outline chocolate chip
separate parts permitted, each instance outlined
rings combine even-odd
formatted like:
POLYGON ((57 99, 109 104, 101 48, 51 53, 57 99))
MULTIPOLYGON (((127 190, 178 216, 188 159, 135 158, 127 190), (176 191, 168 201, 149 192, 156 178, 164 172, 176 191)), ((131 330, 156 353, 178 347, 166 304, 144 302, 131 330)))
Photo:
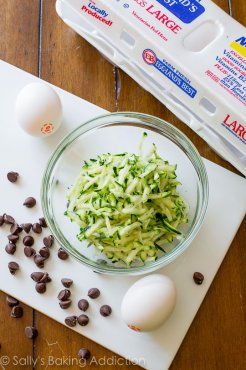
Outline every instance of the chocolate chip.
POLYGON ((35 339, 38 335, 38 331, 35 327, 29 326, 25 328, 25 334, 27 338, 31 339, 35 339))
POLYGON ((44 273, 40 280, 39 281, 39 282, 44 283, 48 283, 52 281, 52 280, 48 273, 46 273, 48 272, 44 273))
POLYGON ((36 204, 36 199, 32 197, 27 197, 29 198, 26 198, 23 204, 25 206, 28 208, 31 208, 35 206, 36 204))
POLYGON ((38 234, 40 234, 42 232, 42 228, 40 224, 38 223, 34 223, 32 226, 33 233, 34 232, 38 234))
POLYGON ((83 314, 79 316, 78 316, 77 320, 79 325, 84 326, 86 326, 89 322, 89 317, 87 315, 83 314))
POLYGON ((24 223, 19 226, 27 233, 29 233, 32 227, 32 224, 30 223, 24 223))
POLYGON ((104 305, 100 307, 100 314, 105 317, 109 316, 112 312, 112 310, 110 306, 108 305, 104 305))
POLYGON ((95 299, 99 297, 100 296, 100 292, 99 289, 95 288, 91 288, 88 292, 88 296, 93 299, 95 299))
POLYGON ((48 247, 44 247, 40 249, 39 252, 39 253, 43 258, 48 259, 50 256, 50 252, 48 247))
POLYGON ((24 251, 25 256, 27 257, 31 257, 35 255, 36 253, 35 249, 31 247, 27 246, 25 246, 24 251))
POLYGON ((62 309, 66 309, 69 308, 72 302, 69 298, 68 300, 64 301, 60 301, 59 304, 62 309))
POLYGON ((49 235, 49 236, 43 238, 43 242, 45 246, 49 248, 53 245, 54 239, 53 235, 49 235))
POLYGON ((81 359, 89 360, 88 359, 90 358, 91 354, 89 350, 85 348, 81 348, 78 353, 78 357, 81 359))
POLYGON ((11 311, 11 317, 16 318, 21 318, 23 315, 23 309, 22 307, 17 305, 18 306, 14 306, 11 311))
POLYGON ((23 239, 23 243, 25 246, 29 246, 29 247, 33 245, 34 243, 34 238, 32 236, 28 235, 29 236, 25 236, 23 239))
POLYGON ((15 223, 11 225, 10 230, 11 234, 15 234, 15 235, 19 234, 23 230, 21 226, 16 223, 15 223))
POLYGON ((15 183, 17 181, 19 174, 16 172, 10 171, 12 172, 8 172, 7 175, 7 177, 10 182, 15 183))
POLYGON ((31 275, 32 280, 34 280, 36 282, 40 282, 40 281, 43 277, 45 274, 44 272, 33 272, 31 275))
POLYGON ((34 263, 35 263, 37 267, 42 268, 44 267, 44 261, 47 259, 38 254, 37 253, 34 257, 34 263))
POLYGON ((38 293, 41 294, 45 293, 46 289, 46 284, 44 283, 38 282, 37 284, 36 282, 35 288, 38 293))
POLYGON ((19 301, 13 297, 9 295, 7 295, 6 298, 6 303, 7 303, 9 307, 13 307, 19 305, 19 301))
POLYGON ((62 290, 59 293, 57 298, 61 301, 67 301, 70 296, 71 296, 71 294, 70 290, 66 289, 62 290))
POLYGON ((1 227, 4 223, 4 216, 0 215, 0 225, 1 227))
POLYGON ((62 285, 67 288, 70 288, 73 283, 73 280, 68 278, 62 278, 61 281, 62 285))
POLYGON ((199 272, 195 272, 193 275, 193 279, 196 284, 200 285, 202 284, 204 279, 204 275, 203 274, 199 272))
POLYGON ((7 236, 8 240, 13 243, 15 243, 19 240, 19 236, 14 234, 11 234, 7 236))
POLYGON ((69 256, 67 252, 62 248, 59 248, 58 253, 58 257, 62 260, 66 260, 69 256))
POLYGON ((19 264, 15 262, 12 261, 8 263, 8 267, 11 274, 14 275, 15 275, 16 271, 19 270, 19 264))
POLYGON ((5 248, 5 250, 8 254, 13 255, 16 251, 16 245, 13 243, 8 243, 5 248))
POLYGON ((11 216, 6 214, 3 215, 4 218, 4 222, 7 224, 14 224, 15 223, 15 219, 11 216))
POLYGON ((65 322, 67 326, 71 327, 75 327, 77 322, 77 317, 75 316, 69 316, 65 318, 65 322))
POLYGON ((40 227, 46 228, 47 226, 47 225, 46 221, 44 217, 40 217, 42 218, 39 218, 39 224, 42 226, 40 227))
POLYGON ((79 299, 78 305, 79 309, 85 312, 88 308, 89 306, 89 302, 85 299, 81 299, 80 301, 79 299))

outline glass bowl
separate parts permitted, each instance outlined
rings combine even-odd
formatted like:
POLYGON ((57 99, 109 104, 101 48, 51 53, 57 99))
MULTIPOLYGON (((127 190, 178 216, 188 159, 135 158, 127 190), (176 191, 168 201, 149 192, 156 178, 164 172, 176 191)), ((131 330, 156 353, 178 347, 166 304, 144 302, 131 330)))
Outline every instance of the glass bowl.
POLYGON ((70 254, 82 263, 97 272, 111 274, 139 274, 148 273, 166 265, 183 253, 199 231, 206 212, 208 201, 208 180, 204 163, 197 150, 187 137, 175 127, 163 120, 146 114, 123 112, 104 115, 84 123, 69 134, 61 141, 50 158, 44 173, 41 190, 41 197, 44 216, 52 233, 60 245, 70 254), (94 246, 87 247, 86 242, 80 242, 76 237, 79 231, 79 226, 64 215, 66 208, 67 200, 66 196, 68 188, 73 184, 82 167, 84 161, 103 153, 117 153, 126 152, 138 154, 138 146, 143 132, 147 132, 148 135, 144 142, 143 153, 147 153, 152 143, 156 144, 158 154, 172 164, 177 164, 177 180, 183 184, 177 188, 180 194, 184 197, 189 206, 189 222, 181 227, 184 236, 179 240, 175 240, 168 248, 165 255, 162 251, 156 260, 145 264, 140 262, 134 263, 129 267, 122 263, 113 263, 97 251, 94 246))

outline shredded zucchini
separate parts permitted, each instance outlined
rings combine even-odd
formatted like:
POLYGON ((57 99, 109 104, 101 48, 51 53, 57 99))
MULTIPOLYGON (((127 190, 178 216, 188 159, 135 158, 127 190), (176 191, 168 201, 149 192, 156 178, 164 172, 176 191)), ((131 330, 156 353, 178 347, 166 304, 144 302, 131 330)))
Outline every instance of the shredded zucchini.
POLYGON ((80 241, 86 240, 114 262, 123 261, 128 265, 137 260, 147 262, 156 260, 160 250, 164 252, 165 243, 172 243, 173 239, 182 235, 178 225, 188 222, 187 214, 188 210, 187 204, 177 191, 177 186, 181 184, 176 179, 176 165, 170 165, 168 161, 161 158, 157 153, 154 143, 147 157, 142 157, 142 149, 143 139, 148 135, 144 133, 139 146, 139 155, 126 153, 113 154, 109 153, 100 155, 95 159, 91 159, 85 162, 78 177, 67 193, 68 207, 64 214, 79 225, 80 231, 77 237, 80 241))

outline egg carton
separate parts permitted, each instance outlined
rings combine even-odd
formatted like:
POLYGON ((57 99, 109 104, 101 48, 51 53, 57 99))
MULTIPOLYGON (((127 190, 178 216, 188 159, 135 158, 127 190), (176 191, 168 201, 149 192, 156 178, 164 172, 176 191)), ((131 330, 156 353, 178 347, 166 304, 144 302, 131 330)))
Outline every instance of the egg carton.
POLYGON ((246 45, 245 28, 209 0, 100 0, 57 0, 56 5, 57 12, 63 21, 94 46, 110 61, 121 68, 143 87, 151 93, 200 136, 220 155, 228 161, 246 176, 246 129, 245 116, 246 94, 246 45))

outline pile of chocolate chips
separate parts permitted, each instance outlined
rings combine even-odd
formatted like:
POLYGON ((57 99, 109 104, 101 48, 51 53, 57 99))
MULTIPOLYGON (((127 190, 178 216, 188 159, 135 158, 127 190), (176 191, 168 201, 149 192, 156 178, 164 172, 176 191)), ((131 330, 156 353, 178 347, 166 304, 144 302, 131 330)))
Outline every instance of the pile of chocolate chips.
MULTIPOLYGON (((22 242, 24 246, 24 255, 29 258, 33 258, 35 265, 39 268, 44 268, 45 262, 50 256, 50 249, 54 243, 54 239, 53 235, 48 235, 43 238, 43 245, 38 252, 33 248, 35 241, 33 236, 29 234, 31 232, 40 234, 44 228, 48 227, 44 217, 39 218, 39 222, 32 223, 27 223, 17 224, 13 216, 6 214, 0 215, 0 226, 4 225, 10 225, 10 233, 7 237, 8 241, 5 247, 5 251, 10 255, 14 255, 17 249, 17 243, 20 239, 20 234, 24 231, 26 235, 22 238, 22 242)), ((15 275, 20 268, 19 264, 14 261, 10 261, 8 265, 9 270, 12 275, 15 275)), ((66 251, 61 248, 58 251, 58 258, 65 260, 69 257, 66 251)))
MULTIPOLYGON (((41 234, 42 229, 47 227, 44 217, 39 218, 39 222, 35 222, 34 224, 26 223, 18 224, 12 216, 5 213, 0 218, 0 226, 5 224, 10 226, 10 234, 7 236, 8 242, 5 247, 5 252, 11 255, 14 255, 17 249, 17 243, 20 239, 20 234, 24 231, 26 235, 23 237, 22 242, 24 246, 24 253, 26 257, 33 257, 34 262, 39 268, 43 268, 45 260, 49 259, 50 253, 49 249, 52 245, 54 240, 53 235, 47 236, 43 239, 44 245, 37 254, 33 246, 35 241, 33 236, 29 234, 31 230, 35 233, 41 234)), ((17 262, 11 261, 8 266, 10 273, 14 275, 19 269, 20 267, 17 262)))
MULTIPOLYGON (((29 258, 33 258, 35 265, 39 268, 44 268, 45 262, 50 256, 50 249, 54 242, 54 237, 51 235, 45 236, 43 239, 43 245, 38 252, 33 248, 35 241, 33 235, 29 235, 31 231, 35 234, 41 234, 43 229, 48 227, 44 217, 39 218, 38 222, 30 223, 23 223, 19 224, 15 221, 14 217, 5 213, 6 214, 0 215, 0 226, 4 225, 10 225, 10 234, 6 237, 8 238, 8 242, 5 247, 5 252, 11 255, 14 255, 17 249, 17 243, 20 239, 20 235, 23 231, 26 235, 22 238, 22 242, 24 246, 24 255, 29 258)), ((23 205, 28 208, 34 207, 37 203, 35 197, 29 196, 24 200, 23 205)), ((19 173, 15 171, 11 171, 7 173, 7 179, 12 183, 18 182, 19 177, 19 173)), ((19 264, 14 261, 10 261, 8 265, 9 270, 12 275, 15 275, 20 268, 19 264)), ((43 293, 47 289, 45 284, 49 281, 45 281, 37 281, 36 289, 39 293, 43 293)), ((65 260, 68 258, 67 252, 61 248, 58 251, 58 258, 65 260)))
MULTIPOLYGON (((43 245, 37 253, 34 247, 35 241, 33 236, 28 233, 32 232, 38 234, 42 234, 42 229, 48 227, 44 217, 39 218, 39 221, 34 223, 26 223, 18 224, 12 216, 5 213, 6 214, 0 215, 0 226, 5 224, 10 226, 10 233, 7 237, 8 241, 5 248, 7 254, 14 255, 17 249, 17 243, 20 239, 20 234, 25 231, 25 235, 22 240, 24 247, 24 255, 29 258, 32 258, 37 267, 44 268, 45 262, 50 256, 50 249, 54 242, 54 237, 50 235, 43 237, 43 245)), ((72 304, 71 293, 69 289, 73 285, 73 280, 69 278, 62 278, 61 282, 65 289, 61 290, 58 295, 59 304, 62 309, 66 309, 72 304)), ((31 274, 32 279, 35 283, 35 289, 40 295, 46 292, 46 284, 52 281, 48 273, 38 271, 31 274)), ((18 300, 8 295, 6 301, 11 310, 11 317, 15 318, 19 318, 23 316, 23 309, 18 300)), ((89 318, 86 314, 82 314, 78 316, 69 316, 65 318, 66 325, 73 328, 77 323, 82 326, 86 326, 89 322, 89 318)), ((26 338, 35 339, 38 334, 38 330, 32 326, 27 326, 25 329, 26 338)), ((14 261, 9 261, 8 267, 11 274, 15 275, 20 268, 19 264, 14 261)), ((112 312, 110 305, 102 305, 99 310, 100 314, 104 317, 109 316, 112 312)), ((23 205, 28 208, 34 207, 37 203, 35 197, 28 197, 24 200, 23 205)), ((77 355, 82 359, 89 359, 91 355, 89 350, 85 348, 81 348, 77 355)), ((84 312, 89 308, 89 302, 85 299, 80 299, 78 303, 78 308, 84 312)), ((91 288, 88 292, 88 298, 95 299, 100 296, 100 291, 96 288, 91 288)), ((8 180, 12 183, 16 183, 20 175, 16 172, 12 171, 7 174, 8 180)), ((69 256, 63 248, 60 248, 57 254, 59 259, 66 260, 69 256)))
MULTIPOLYGON (((74 315, 66 317, 65 320, 66 325, 70 327, 75 327, 77 323, 82 326, 87 326, 89 322, 89 318, 86 314, 82 314, 78 316, 74 315)), ((102 305, 99 310, 100 314, 104 317, 110 316, 112 312, 112 308, 108 305, 102 305)), ((89 307, 89 303, 87 299, 80 299, 78 302, 78 308, 83 312, 87 311, 89 307)), ((88 292, 88 297, 92 299, 97 299, 100 295, 100 290, 97 288, 90 288, 88 292)), ((58 298, 59 300, 65 294, 64 290, 59 293, 58 298)))

